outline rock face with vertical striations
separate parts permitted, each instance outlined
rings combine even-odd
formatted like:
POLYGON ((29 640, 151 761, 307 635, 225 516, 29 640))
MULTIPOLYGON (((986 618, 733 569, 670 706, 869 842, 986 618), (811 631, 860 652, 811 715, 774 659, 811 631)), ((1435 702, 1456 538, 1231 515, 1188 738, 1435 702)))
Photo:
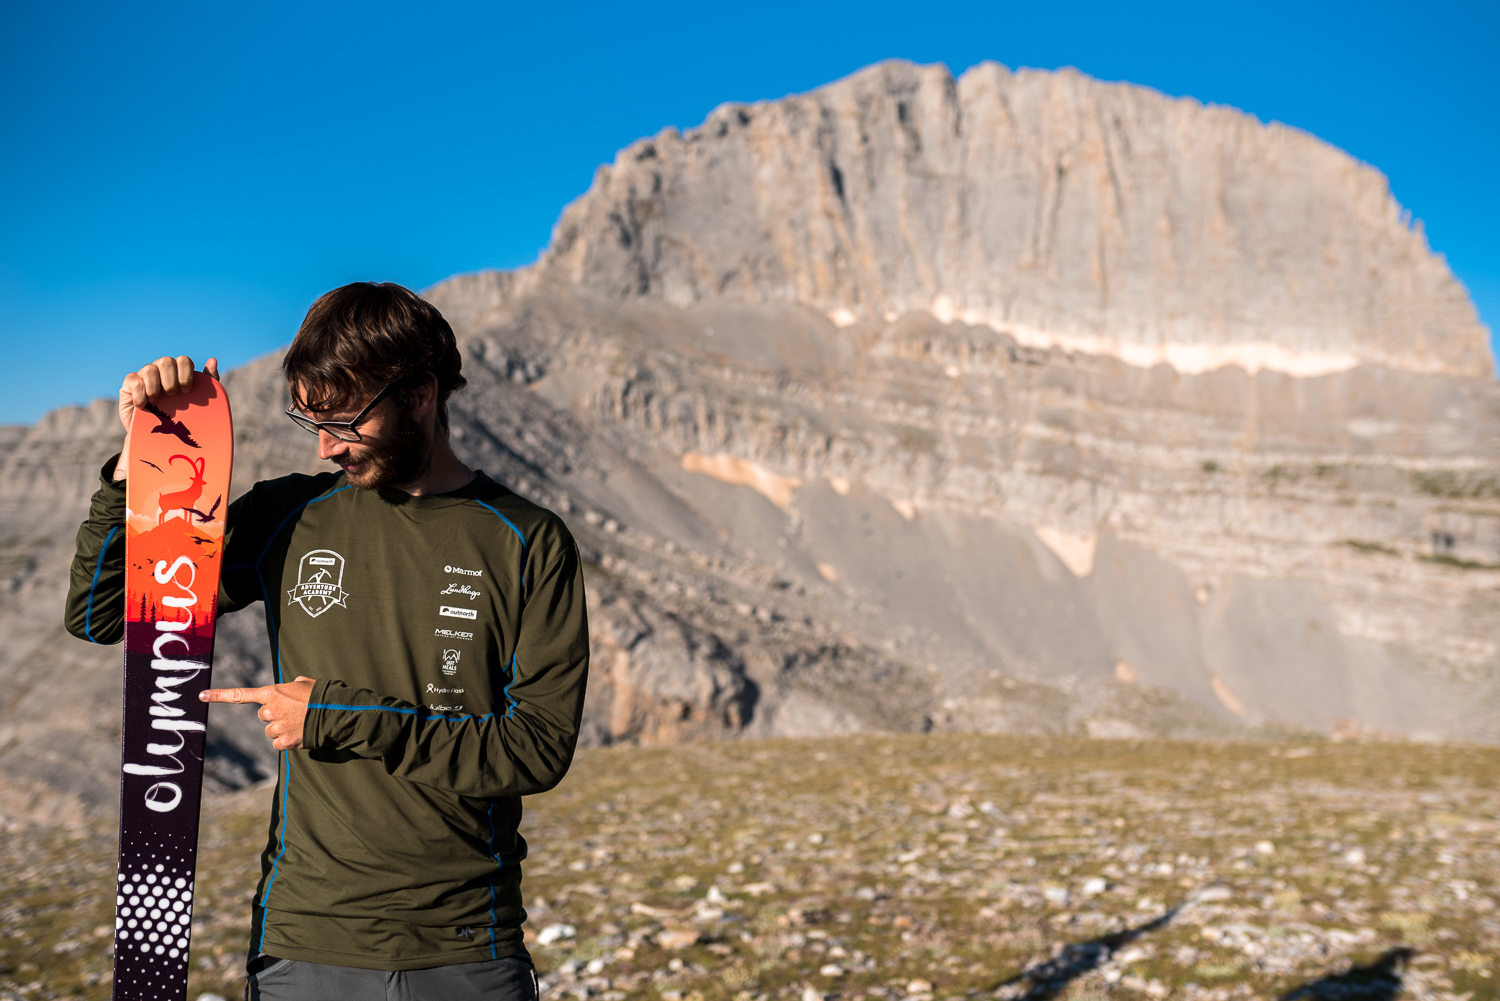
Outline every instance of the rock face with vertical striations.
MULTIPOLYGON (((1500 708, 1500 399, 1486 333, 1464 291, 1373 170, 1309 135, 1225 109, 1081 76, 978 66, 956 81, 944 68, 885 62, 805 96, 717 109, 701 127, 633 143, 561 217, 551 248, 529 269, 458 276, 427 291, 459 331, 470 385, 450 406, 459 455, 566 517, 588 562, 593 654, 584 738, 592 744, 887 730, 957 729, 1124 737, 1314 732, 1494 741, 1500 708)), ((64 820, 114 808, 120 656, 67 638, 59 620, 71 542, 98 464, 119 445, 110 404, 56 411, 33 428, 0 429, 0 567, 0 812, 12 820, 64 820)), ((237 484, 315 464, 310 438, 287 423, 275 356, 230 374, 237 429, 237 484)), ((274 769, 253 717, 214 707, 209 776, 222 787, 254 782, 274 769)), ((217 680, 234 685, 270 678, 258 612, 241 612, 222 624, 217 680)))
POLYGON ((1098 82, 1074 71, 1013 73, 998 64, 981 64, 955 80, 945 67, 886 62, 812 93, 767 104, 721 106, 701 128, 639 141, 600 171, 593 189, 565 212, 540 272, 621 299, 649 298, 683 306, 718 298, 806 304, 843 322, 922 312, 1006 331, 1027 347, 1058 345, 1148 366, 1162 360, 1186 374, 1231 364, 1315 376, 1371 362, 1409 371, 1476 376, 1492 372, 1488 342, 1466 293, 1395 201, 1383 175, 1314 137, 1283 125, 1266 126, 1237 110, 1166 97, 1142 87, 1098 82))

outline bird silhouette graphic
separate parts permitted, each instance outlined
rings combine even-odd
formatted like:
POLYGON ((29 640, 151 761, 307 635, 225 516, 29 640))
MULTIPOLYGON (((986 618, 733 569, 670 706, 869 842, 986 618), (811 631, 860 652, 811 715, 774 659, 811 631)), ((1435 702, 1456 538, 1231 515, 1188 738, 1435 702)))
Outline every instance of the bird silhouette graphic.
POLYGON ((171 434, 179 438, 182 442, 190 447, 197 448, 202 448, 191 436, 189 429, 182 423, 171 418, 157 407, 147 401, 142 407, 145 411, 158 419, 160 423, 157 427, 151 429, 151 433, 171 434))
POLYGON ((159 472, 165 472, 161 467, 154 463, 149 460, 141 459, 140 461, 145 464, 155 469, 159 472))
POLYGON ((223 499, 221 495, 210 508, 207 513, 202 512, 195 508, 184 508, 184 510, 198 517, 200 523, 207 523, 212 521, 214 515, 221 503, 223 499))

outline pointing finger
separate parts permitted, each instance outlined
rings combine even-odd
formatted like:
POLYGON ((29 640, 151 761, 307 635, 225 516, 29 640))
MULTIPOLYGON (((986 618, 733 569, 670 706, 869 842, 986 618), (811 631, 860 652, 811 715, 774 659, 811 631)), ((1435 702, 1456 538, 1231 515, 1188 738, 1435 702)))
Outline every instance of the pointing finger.
POLYGON ((211 689, 200 692, 199 699, 206 702, 237 703, 251 702, 263 704, 275 694, 273 690, 266 688, 236 688, 232 689, 211 689))

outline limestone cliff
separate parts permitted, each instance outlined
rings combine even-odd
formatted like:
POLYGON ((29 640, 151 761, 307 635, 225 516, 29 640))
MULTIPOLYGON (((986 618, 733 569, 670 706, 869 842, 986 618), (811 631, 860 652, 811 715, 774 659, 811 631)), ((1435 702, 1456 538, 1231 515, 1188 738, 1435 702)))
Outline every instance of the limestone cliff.
POLYGON ((600 171, 590 192, 565 211, 541 272, 622 300, 653 297, 680 306, 716 298, 804 303, 843 323, 923 312, 1002 330, 1028 346, 1062 345, 1146 366, 1166 360, 1179 372, 1196 373, 1231 364, 1317 376, 1371 362, 1411 371, 1480 376, 1492 371, 1488 339, 1465 292, 1392 196, 1381 173, 1302 131, 1131 85, 1103 83, 1076 72, 1010 71, 991 62, 956 79, 944 68, 890 61, 803 96, 717 109, 701 127, 636 142, 600 171))

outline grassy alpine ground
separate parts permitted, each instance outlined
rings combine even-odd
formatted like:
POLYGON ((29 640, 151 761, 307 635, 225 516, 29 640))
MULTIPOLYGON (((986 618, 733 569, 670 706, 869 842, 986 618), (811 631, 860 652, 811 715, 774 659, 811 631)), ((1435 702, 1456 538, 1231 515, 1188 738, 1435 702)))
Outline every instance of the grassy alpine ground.
MULTIPOLYGON (((708 1001, 1000 998, 1392 998, 1500 997, 1498 749, 1387 743, 1211 744, 929 735, 731 743, 669 748, 616 748, 583 752, 560 790, 530 800, 524 830, 533 850, 526 877, 532 945, 549 999, 708 1001)), ((113 864, 112 830, 105 825, 84 831, 26 830, 0 834, 0 998, 109 997, 113 864)), ((240 970, 268 790, 211 799, 205 813, 190 992, 241 996, 240 970)))

